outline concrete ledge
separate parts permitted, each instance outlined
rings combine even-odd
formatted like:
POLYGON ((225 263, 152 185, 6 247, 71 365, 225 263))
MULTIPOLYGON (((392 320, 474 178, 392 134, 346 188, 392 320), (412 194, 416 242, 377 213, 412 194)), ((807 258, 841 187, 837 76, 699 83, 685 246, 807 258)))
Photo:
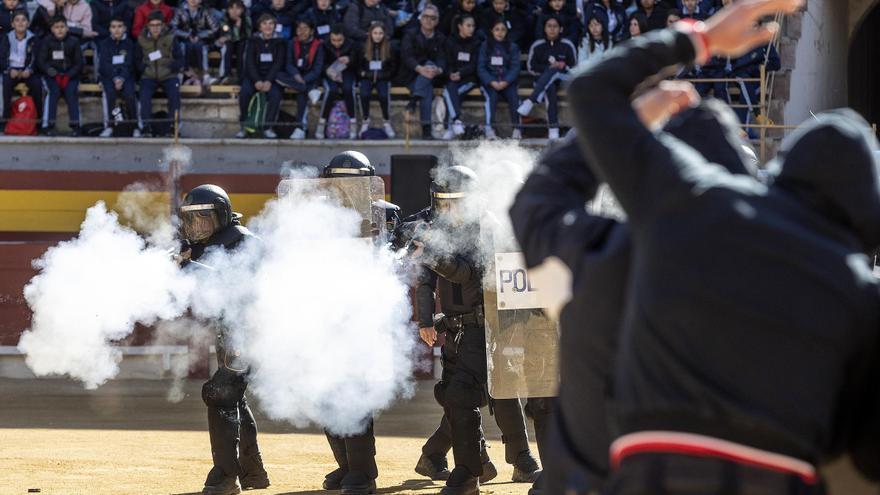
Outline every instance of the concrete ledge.
MULTIPOLYGON (((120 372, 116 379, 162 379, 172 377, 175 369, 184 373, 188 370, 190 357, 188 348, 184 346, 164 345, 152 346, 119 346, 124 358, 120 363, 120 372)), ((25 363, 25 356, 14 346, 0 346, 0 378, 37 378, 25 363)))

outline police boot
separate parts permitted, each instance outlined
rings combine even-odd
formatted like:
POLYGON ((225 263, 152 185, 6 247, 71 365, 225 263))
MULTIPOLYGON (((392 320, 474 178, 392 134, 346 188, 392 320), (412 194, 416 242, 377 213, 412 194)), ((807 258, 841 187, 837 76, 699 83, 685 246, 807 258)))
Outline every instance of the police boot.
POLYGON ((342 468, 337 468, 337 469, 327 474, 322 484, 323 489, 328 490, 340 490, 342 487, 341 483, 343 479, 348 473, 348 471, 342 468))
POLYGON ((480 484, 484 484, 492 480, 497 477, 497 470, 494 464, 488 456, 488 452, 484 449, 481 453, 481 457, 482 467, 483 472, 479 479, 480 484))
POLYGON ((512 477, 512 482, 525 483, 533 483, 537 480, 541 473, 541 469, 540 469, 536 460, 528 449, 519 453, 514 464, 514 469, 512 477))
POLYGON ((451 473, 444 488, 440 492, 441 495, 479 495, 479 481, 477 477, 472 474, 468 469, 463 466, 456 466, 451 473))
POLYGON ((349 469, 347 457, 345 441, 343 438, 333 435, 325 430, 325 434, 331 448, 335 460, 339 468, 327 474, 322 485, 325 490, 338 490, 342 488, 341 482, 348 473, 349 469))
POLYGON ((372 479, 363 472, 349 472, 340 482, 343 495, 369 495, 375 493, 376 489, 376 484, 374 479, 372 479))
POLYGON ((416 473, 434 480, 447 480, 450 476, 450 472, 448 469, 446 457, 441 454, 426 455, 422 453, 415 468, 416 473))
POLYGON ((240 476, 240 482, 243 490, 256 489, 264 489, 269 487, 270 483, 267 472, 265 471, 260 453, 257 453, 241 457, 239 461, 242 468, 242 473, 240 476))
POLYGON ((226 476, 224 472, 215 466, 209 473, 202 492, 203 495, 236 495, 241 493, 241 489, 236 476, 226 476))

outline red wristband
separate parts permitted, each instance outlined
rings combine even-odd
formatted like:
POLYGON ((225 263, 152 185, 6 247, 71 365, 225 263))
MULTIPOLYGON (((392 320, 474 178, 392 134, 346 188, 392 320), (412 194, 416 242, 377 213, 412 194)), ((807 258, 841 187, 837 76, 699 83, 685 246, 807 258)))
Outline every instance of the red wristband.
POLYGON ((709 40, 706 31, 705 23, 694 19, 683 19, 675 23, 674 28, 679 31, 689 35, 694 42, 696 55, 695 59, 695 63, 699 65, 704 65, 709 59, 711 55, 709 45, 709 40))

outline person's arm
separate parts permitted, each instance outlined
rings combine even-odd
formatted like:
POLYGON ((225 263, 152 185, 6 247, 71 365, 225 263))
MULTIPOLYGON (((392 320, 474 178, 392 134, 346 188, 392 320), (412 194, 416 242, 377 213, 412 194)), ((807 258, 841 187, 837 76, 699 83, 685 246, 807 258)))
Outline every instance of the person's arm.
POLYGON ((186 24, 184 16, 184 7, 180 7, 175 10, 170 24, 171 30, 177 38, 188 39, 190 35, 190 33, 186 24))
POLYGON ((435 64, 441 69, 441 74, 448 76, 449 71, 448 68, 450 66, 449 61, 447 58, 445 46, 446 41, 445 37, 441 32, 437 31, 435 34, 435 36, 443 37, 442 47, 438 52, 438 60, 435 60, 435 64))
POLYGON ((83 55, 80 43, 76 40, 72 45, 72 54, 73 62, 66 74, 67 75, 71 76, 71 78, 75 78, 79 76, 82 70, 83 66, 83 55))
POLYGON ((253 83, 255 83, 261 80, 258 70, 258 62, 260 50, 260 42, 257 40, 252 40, 251 42, 247 43, 244 55, 244 71, 248 79, 253 83))
POLYGON ((84 13, 81 23, 81 26, 85 37, 94 37, 98 34, 93 28, 93 9, 90 4, 86 4, 86 7, 83 9, 84 13))
POLYGON ((505 73, 505 81, 510 85, 516 85, 520 72, 520 50, 516 43, 511 43, 510 50, 510 61, 505 73))
POLYGON ((386 30, 386 37, 390 40, 393 36, 395 32, 395 24, 394 19, 387 8, 383 7, 384 18, 383 18, 386 30))
POLYGON ((139 7, 135 11, 134 15, 134 19, 132 29, 132 35, 134 39, 138 39, 140 35, 145 23, 145 16, 143 12, 143 9, 139 7))
POLYGON ((401 56, 403 64, 406 68, 414 72, 416 71, 416 67, 419 65, 419 61, 417 57, 415 44, 416 34, 413 32, 408 32, 404 37, 401 44, 401 56))
POLYGON ((480 80, 483 85, 489 85, 494 78, 487 68, 489 60, 488 47, 488 42, 484 42, 480 45, 477 66, 477 73, 480 80))
POLYGON ((423 265, 418 265, 418 272, 415 292, 416 300, 416 316, 419 328, 424 328, 433 327, 433 315, 436 307, 435 296, 435 290, 437 279, 437 275, 427 267, 423 265))
POLYGON ((215 37, 220 28, 219 23, 215 17, 207 10, 203 10, 203 21, 202 25, 203 29, 199 31, 198 36, 202 41, 206 42, 215 37))
POLYGON ((307 73, 303 74, 303 79, 308 83, 319 81, 323 72, 324 60, 324 51, 323 47, 319 46, 315 54, 312 65, 307 73))
POLYGON ((44 75, 52 77, 55 74, 49 74, 50 62, 50 52, 48 39, 38 44, 38 49, 36 59, 36 65, 39 72, 44 75))
POLYGON ((278 41, 273 48, 273 61, 265 79, 267 81, 274 82, 277 76, 282 70, 284 66, 286 58, 286 43, 282 41, 278 41))
POLYGON ((574 44, 571 40, 565 39, 561 40, 563 46, 567 47, 567 52, 565 61, 566 65, 565 72, 567 72, 571 69, 577 65, 577 50, 574 44))
POLYGON ((538 58, 536 52, 542 52, 538 48, 546 43, 543 39, 539 39, 531 45, 527 59, 527 63, 526 67, 528 72, 533 75, 538 76, 546 70, 548 63, 545 57, 541 57, 542 60, 538 58))
POLYGON ((184 56, 182 48, 179 43, 172 43, 172 59, 169 68, 172 72, 176 74, 180 72, 184 65, 184 56))

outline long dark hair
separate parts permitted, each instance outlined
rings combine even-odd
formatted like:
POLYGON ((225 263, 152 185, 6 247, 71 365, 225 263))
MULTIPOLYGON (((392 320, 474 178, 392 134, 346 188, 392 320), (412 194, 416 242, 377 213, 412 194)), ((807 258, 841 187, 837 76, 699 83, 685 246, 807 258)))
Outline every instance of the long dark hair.
POLYGON ((637 21, 641 35, 643 35, 647 32, 648 26, 647 22, 647 18, 644 13, 640 12, 633 12, 629 17, 627 21, 627 38, 631 37, 630 31, 629 31, 632 20, 634 19, 637 21))
POLYGON ((608 48, 609 46, 610 36, 607 17, 602 10, 598 10, 598 8, 594 8, 591 13, 585 25, 586 27, 586 33, 590 53, 594 52, 597 41, 594 39, 589 29, 590 22, 595 19, 602 27, 602 36, 601 42, 604 48, 608 48))
POLYGON ((491 25, 490 31, 487 38, 487 45, 490 50, 494 48, 497 44, 500 44, 506 48, 506 49, 510 47, 511 42, 509 38, 509 30, 506 23, 504 19, 500 18, 496 18, 496 19, 491 25), (504 26, 507 31, 504 40, 500 42, 496 40, 493 33, 495 27, 500 24, 504 26))
POLYGON ((453 19, 453 26, 454 30, 452 36, 459 37, 458 29, 466 20, 471 19, 476 23, 475 17, 470 13, 465 12, 457 15, 453 19))
POLYGON ((373 21, 367 30, 367 38, 364 44, 364 55, 366 60, 368 61, 372 60, 375 46, 372 39, 372 30, 377 27, 382 28, 384 35, 383 39, 379 46, 380 59, 384 62, 390 59, 390 44, 388 40, 388 34, 385 29, 385 25, 379 21, 373 21))

